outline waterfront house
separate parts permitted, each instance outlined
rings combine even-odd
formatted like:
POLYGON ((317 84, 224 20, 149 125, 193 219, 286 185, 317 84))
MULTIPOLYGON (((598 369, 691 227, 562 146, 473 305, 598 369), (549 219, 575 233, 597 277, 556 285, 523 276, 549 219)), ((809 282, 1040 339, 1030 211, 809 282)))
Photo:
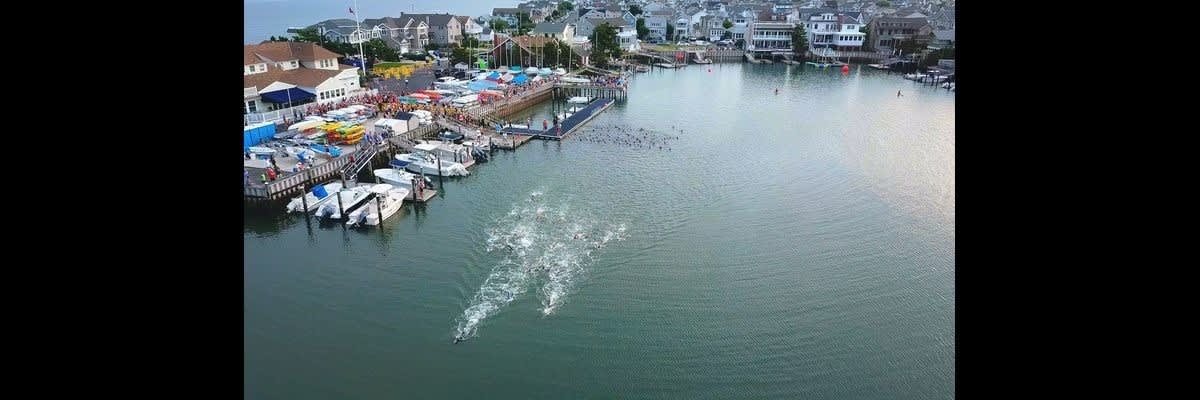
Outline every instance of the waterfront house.
POLYGON ((582 18, 576 28, 575 36, 591 37, 596 27, 602 24, 607 23, 616 29, 620 32, 628 31, 634 29, 633 25, 629 24, 624 20, 620 18, 582 18))
POLYGON ((928 43, 932 36, 932 28, 929 24, 925 15, 913 12, 907 13, 898 12, 890 16, 875 17, 869 24, 868 46, 878 51, 885 52, 890 52, 896 49, 901 42, 912 40, 923 46, 928 43))
POLYGON ((470 37, 474 37, 478 39, 479 35, 483 33, 483 26, 478 23, 468 16, 455 16, 462 30, 462 38, 470 37))
POLYGON ((336 101, 359 90, 359 75, 356 67, 337 64, 339 55, 313 43, 297 42, 265 42, 255 45, 244 45, 244 113, 259 113, 311 102, 323 103, 336 101))
POLYGON ((955 39, 955 31, 951 29, 952 30, 937 30, 933 31, 933 36, 927 47, 932 50, 937 50, 954 47, 955 39))
POLYGON ((859 29, 862 25, 858 18, 861 13, 840 13, 828 12, 817 15, 812 15, 809 20, 804 22, 807 39, 810 49, 828 48, 838 50, 861 50, 866 36, 859 29))
POLYGON ((447 46, 451 44, 460 44, 463 36, 463 31, 458 18, 451 14, 446 13, 440 14, 406 14, 402 13, 400 19, 411 18, 411 20, 422 22, 428 27, 428 42, 436 44, 440 46, 447 46))
POLYGON ((792 33, 795 27, 795 24, 783 21, 757 21, 751 24, 750 34, 750 38, 747 42, 747 49, 761 51, 765 50, 788 51, 792 50, 791 39, 792 33))

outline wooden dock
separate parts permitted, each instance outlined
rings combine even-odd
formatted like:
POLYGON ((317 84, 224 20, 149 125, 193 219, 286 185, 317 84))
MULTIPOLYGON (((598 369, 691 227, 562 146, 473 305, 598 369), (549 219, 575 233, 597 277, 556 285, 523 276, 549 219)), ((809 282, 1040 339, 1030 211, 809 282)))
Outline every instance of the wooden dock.
POLYGON ((558 126, 552 126, 544 130, 537 130, 525 128, 503 128, 502 132, 511 134, 528 135, 531 137, 544 140, 560 140, 568 135, 592 119, 601 112, 605 110, 615 102, 614 98, 595 99, 585 107, 564 120, 561 124, 561 132, 558 126))
POLYGON ((416 198, 417 194, 416 191, 411 191, 409 195, 404 200, 419 202, 417 203, 425 203, 432 199, 437 195, 437 191, 432 189, 426 189, 421 191, 422 197, 416 198))

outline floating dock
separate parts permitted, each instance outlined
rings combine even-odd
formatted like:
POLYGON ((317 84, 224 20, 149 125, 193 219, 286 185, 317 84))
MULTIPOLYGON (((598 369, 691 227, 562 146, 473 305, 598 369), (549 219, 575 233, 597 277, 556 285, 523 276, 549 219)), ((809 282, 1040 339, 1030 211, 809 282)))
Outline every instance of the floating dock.
POLYGON ((548 140, 560 140, 568 135, 609 107, 616 101, 610 98, 602 98, 593 101, 585 107, 564 120, 561 124, 561 135, 558 126, 553 126, 545 130, 536 130, 525 128, 517 128, 507 127, 502 129, 500 132, 517 135, 527 135, 533 138, 548 140))

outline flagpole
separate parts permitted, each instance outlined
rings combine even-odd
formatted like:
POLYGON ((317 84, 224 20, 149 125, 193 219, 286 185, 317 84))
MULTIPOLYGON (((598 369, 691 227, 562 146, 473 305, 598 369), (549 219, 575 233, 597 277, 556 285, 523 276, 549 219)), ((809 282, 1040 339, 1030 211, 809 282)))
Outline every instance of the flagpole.
MULTIPOLYGON (((363 43, 364 39, 362 36, 363 31, 361 29, 361 19, 359 15, 356 11, 351 10, 356 18, 356 26, 358 30, 359 34, 360 62, 364 80, 367 75, 365 68, 365 57, 363 49, 363 43)), ((354 0, 354 5, 357 9, 357 0, 354 0)))

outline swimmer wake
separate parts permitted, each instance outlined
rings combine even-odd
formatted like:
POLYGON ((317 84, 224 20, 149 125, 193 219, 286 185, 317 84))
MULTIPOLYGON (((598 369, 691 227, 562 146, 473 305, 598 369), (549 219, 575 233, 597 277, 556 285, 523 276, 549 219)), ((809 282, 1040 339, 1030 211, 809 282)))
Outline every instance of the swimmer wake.
POLYGON ((584 212, 573 210, 565 205, 550 206, 541 192, 534 192, 495 223, 487 233, 486 250, 504 257, 495 265, 457 322, 454 344, 474 336, 480 324, 522 294, 534 287, 542 305, 542 315, 550 315, 561 305, 592 263, 594 253, 613 240, 620 240, 625 230, 624 225, 600 226, 596 219, 584 212))

